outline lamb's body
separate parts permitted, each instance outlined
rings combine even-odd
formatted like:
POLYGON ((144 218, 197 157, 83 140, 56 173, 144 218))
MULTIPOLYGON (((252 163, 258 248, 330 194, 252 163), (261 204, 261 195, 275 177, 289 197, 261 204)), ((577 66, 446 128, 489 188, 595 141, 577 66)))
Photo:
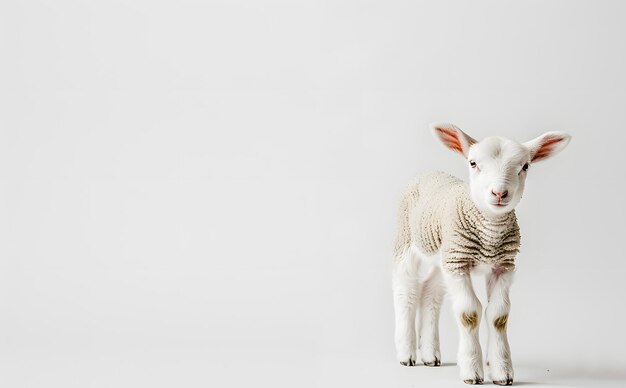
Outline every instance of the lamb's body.
POLYGON ((481 265, 490 269, 488 294, 496 293, 499 297, 494 299, 487 309, 487 315, 492 324, 488 326, 492 376, 497 383, 506 384, 513 380, 506 334, 503 328, 508 318, 509 303, 507 295, 515 265, 515 259, 520 243, 520 235, 514 211, 495 217, 488 218, 479 210, 471 199, 467 183, 441 171, 420 178, 413 182, 403 195, 400 208, 398 234, 394 251, 394 293, 396 308, 396 342, 400 361, 406 365, 414 365, 416 357, 414 348, 418 340, 423 363, 430 366, 440 364, 438 325, 440 308, 444 293, 444 282, 453 299, 453 306, 463 335, 459 349, 459 363, 464 381, 472 383, 482 383, 482 356, 479 344, 477 327, 482 314, 482 305, 471 290, 470 272, 481 265), (425 280, 420 278, 420 268, 431 264, 429 275, 425 280), (419 337, 415 331, 415 314, 419 308, 419 337))
POLYGON ((471 269, 479 264, 485 264, 506 271, 514 270, 515 266, 514 261, 520 245, 520 236, 514 210, 496 219, 487 219, 476 207, 470 197, 467 185, 457 178, 442 172, 438 172, 418 179, 412 183, 402 198, 399 219, 399 230, 395 248, 395 257, 399 261, 413 244, 423 255, 441 254, 442 264, 446 270, 457 273, 469 273, 471 269))

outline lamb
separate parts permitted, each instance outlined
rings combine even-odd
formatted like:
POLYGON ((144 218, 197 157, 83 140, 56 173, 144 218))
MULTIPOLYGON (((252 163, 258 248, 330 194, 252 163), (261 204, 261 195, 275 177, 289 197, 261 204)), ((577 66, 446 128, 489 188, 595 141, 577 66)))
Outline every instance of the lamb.
POLYGON ((460 341, 457 355, 461 379, 468 384, 482 384, 484 379, 482 353, 479 341, 478 329, 482 316, 482 305, 473 291, 471 274, 486 273, 488 303, 485 314, 488 325, 487 369, 494 384, 510 386, 513 382, 513 369, 506 330, 510 308, 509 292, 515 268, 515 258, 520 246, 520 234, 514 209, 521 199, 530 164, 549 158, 566 147, 572 137, 562 132, 548 132, 526 143, 521 143, 502 137, 489 137, 479 142, 448 122, 431 124, 431 131, 442 144, 465 158, 469 168, 469 185, 450 175, 440 172, 422 177, 413 182, 403 196, 400 207, 398 234, 395 245, 392 278, 395 314, 395 340, 398 359, 403 366, 416 365, 416 344, 420 351, 422 362, 428 366, 439 366, 441 361, 438 326, 440 308, 445 291, 451 296, 454 315, 460 332, 460 341), (416 333, 415 320, 419 308, 419 337, 416 333), (424 268, 430 270, 424 280, 421 275, 424 268))

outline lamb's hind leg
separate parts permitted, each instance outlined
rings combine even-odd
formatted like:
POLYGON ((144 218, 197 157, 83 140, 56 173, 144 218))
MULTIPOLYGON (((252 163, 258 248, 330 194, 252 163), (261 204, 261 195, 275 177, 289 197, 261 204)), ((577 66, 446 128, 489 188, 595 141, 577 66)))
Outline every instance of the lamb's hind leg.
POLYGON ((398 361, 403 365, 408 366, 412 366, 416 365, 416 340, 415 321, 420 289, 416 273, 417 268, 412 263, 410 252, 406 252, 403 257, 396 261, 392 280, 393 284, 394 303, 395 313, 395 341, 398 361))
POLYGON ((430 273, 424 282, 422 288, 419 315, 419 333, 418 346, 420 351, 422 362, 427 366, 440 366, 441 362, 439 335, 439 320, 441 304, 443 300, 444 290, 440 266, 434 266, 430 273))

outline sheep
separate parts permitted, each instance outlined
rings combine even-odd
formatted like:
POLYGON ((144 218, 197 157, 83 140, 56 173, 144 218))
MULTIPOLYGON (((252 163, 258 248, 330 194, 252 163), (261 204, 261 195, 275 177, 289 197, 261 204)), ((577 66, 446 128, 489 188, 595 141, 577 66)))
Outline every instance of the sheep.
POLYGON ((482 384, 484 380, 482 352, 479 341, 478 329, 482 316, 482 305, 472 289, 471 274, 486 273, 488 303, 485 313, 488 326, 487 365, 490 378, 496 385, 512 385, 514 374, 506 330, 510 308, 509 291, 515 269, 515 258, 520 246, 520 234, 514 209, 521 199, 530 164, 549 158, 565 148, 572 137, 562 132, 548 132, 526 143, 521 143, 502 137, 488 137, 479 142, 448 122, 431 124, 431 131, 442 144, 465 158, 469 172, 469 185, 447 173, 439 172, 421 177, 409 185, 401 200, 398 231, 394 251, 392 284, 393 288, 395 316, 395 341, 398 361, 405 366, 416 365, 416 346, 420 351, 422 363, 427 366, 439 366, 441 362, 438 326, 441 303, 446 292, 450 295, 454 314, 460 334, 457 359, 461 378, 466 384, 482 384), (416 314, 419 318, 417 337, 415 324, 416 314), (429 271, 425 277, 421 276, 425 269, 429 271))

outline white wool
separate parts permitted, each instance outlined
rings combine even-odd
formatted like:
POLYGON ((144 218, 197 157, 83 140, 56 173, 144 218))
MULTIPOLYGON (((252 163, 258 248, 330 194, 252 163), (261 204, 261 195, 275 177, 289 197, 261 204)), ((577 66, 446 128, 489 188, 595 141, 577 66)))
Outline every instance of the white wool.
POLYGON ((509 271, 515 270, 514 260, 520 245, 520 234, 514 210, 496 218, 487 218, 477 208, 470 198, 467 185, 457 178, 441 171, 420 178, 410 185, 402 198, 399 221, 399 231, 395 249, 395 256, 398 260, 412 244, 422 252, 431 255, 441 251, 444 269, 456 273, 468 273, 473 266, 483 263, 509 271))

